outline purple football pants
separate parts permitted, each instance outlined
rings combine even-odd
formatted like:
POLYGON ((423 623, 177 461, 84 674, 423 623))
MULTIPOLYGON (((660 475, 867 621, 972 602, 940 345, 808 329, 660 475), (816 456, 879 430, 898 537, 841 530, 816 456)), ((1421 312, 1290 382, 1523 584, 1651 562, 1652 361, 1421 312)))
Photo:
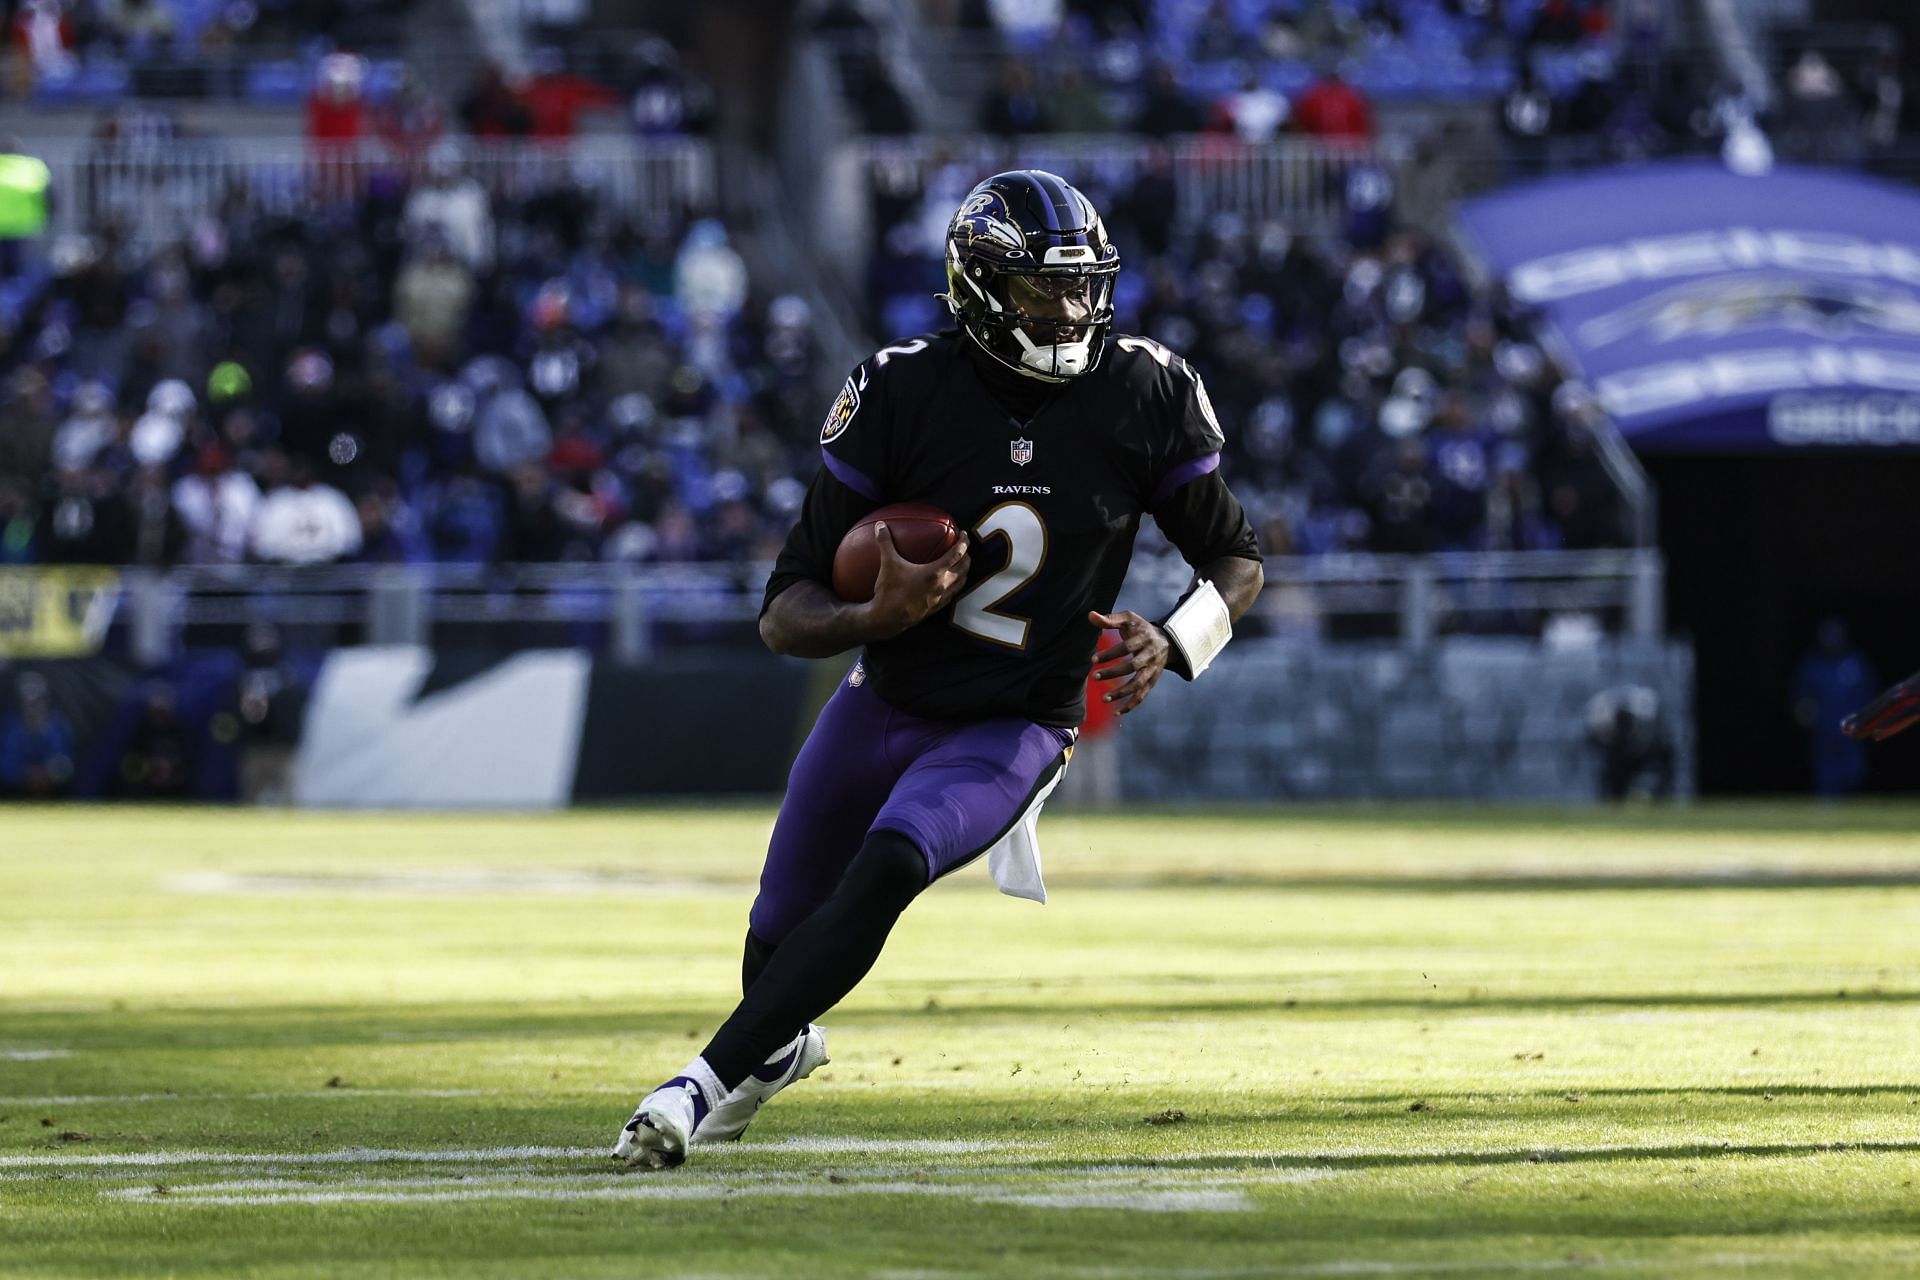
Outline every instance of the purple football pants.
POLYGON ((793 765, 749 923, 754 936, 775 945, 828 898, 870 832, 889 829, 907 836, 924 853, 930 882, 982 856, 1009 831, 1062 766, 1073 732, 1016 718, 966 722, 924 719, 892 709, 866 683, 863 668, 857 664, 823 709, 793 765))

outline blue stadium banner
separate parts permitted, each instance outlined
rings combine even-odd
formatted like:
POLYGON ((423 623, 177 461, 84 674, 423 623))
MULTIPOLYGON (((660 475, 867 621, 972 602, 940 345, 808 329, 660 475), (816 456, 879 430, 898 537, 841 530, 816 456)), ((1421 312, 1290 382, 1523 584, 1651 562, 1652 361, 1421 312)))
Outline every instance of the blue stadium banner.
POLYGON ((121 591, 119 573, 109 568, 75 566, 0 569, 0 659, 83 657, 99 652, 121 591))
POLYGON ((1561 353, 1585 377, 1636 449, 1665 452, 1920 449, 1920 192, 1842 173, 1788 168, 1757 176, 1740 176, 1713 162, 1685 161, 1576 176, 1508 190, 1462 205, 1459 228, 1468 249, 1523 302, 1540 310, 1561 353))

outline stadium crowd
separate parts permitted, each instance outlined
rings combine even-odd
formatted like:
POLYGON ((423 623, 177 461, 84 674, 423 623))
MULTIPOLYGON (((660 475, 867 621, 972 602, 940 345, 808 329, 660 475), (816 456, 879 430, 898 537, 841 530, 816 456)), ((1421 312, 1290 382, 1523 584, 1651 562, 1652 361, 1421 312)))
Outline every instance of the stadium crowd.
POLYGON ((4 395, 0 397, 0 562, 552 561, 606 556, 685 561, 765 555, 798 502, 820 404, 807 308, 795 298, 756 299, 725 228, 712 220, 625 222, 565 183, 516 199, 495 199, 451 162, 436 162, 413 189, 375 189, 324 218, 266 219, 237 200, 197 225, 186 243, 137 257, 109 231, 10 281, 0 302, 4 395))
POLYGON ((170 97, 239 97, 268 102, 296 99, 318 60, 335 47, 397 47, 407 5, 395 0, 0 0, 0 96, 29 97, 46 104, 114 101, 129 94, 170 97))
MULTIPOLYGON (((273 220, 233 199, 179 244, 139 257, 108 233, 64 248, 49 269, 29 269, 0 289, 0 563, 715 561, 766 558, 777 548, 817 461, 813 446, 827 382, 804 301, 757 295, 724 226, 707 218, 635 224, 564 183, 518 199, 491 195, 450 160, 436 160, 413 188, 375 189, 323 219, 273 220)), ((1472 288, 1444 248, 1392 216, 1386 175, 1354 173, 1345 236, 1316 241, 1223 216, 1191 235, 1175 226, 1164 173, 1148 169, 1124 191, 1100 191, 1129 262, 1117 300, 1121 327, 1158 338, 1196 363, 1229 427, 1232 472, 1261 513, 1274 552, 1607 545, 1618 537, 1609 489, 1586 430, 1592 403, 1556 377, 1502 298, 1472 288)), ((875 264, 876 330, 893 336, 942 325, 937 239, 902 220, 875 264)), ((943 224, 958 178, 932 183, 924 226, 943 224)))

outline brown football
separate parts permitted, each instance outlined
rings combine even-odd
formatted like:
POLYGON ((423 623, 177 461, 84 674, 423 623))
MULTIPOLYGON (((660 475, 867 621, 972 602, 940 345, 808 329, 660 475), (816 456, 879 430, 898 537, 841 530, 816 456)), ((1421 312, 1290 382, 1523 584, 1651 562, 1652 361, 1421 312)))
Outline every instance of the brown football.
POLYGON ((880 550, 873 526, 884 520, 898 553, 917 564, 937 559, 952 547, 960 532, 949 515, 943 510, 925 503, 899 503, 873 510, 848 530, 837 550, 833 567, 833 589, 841 599, 854 603, 865 603, 873 598, 880 561, 880 550))

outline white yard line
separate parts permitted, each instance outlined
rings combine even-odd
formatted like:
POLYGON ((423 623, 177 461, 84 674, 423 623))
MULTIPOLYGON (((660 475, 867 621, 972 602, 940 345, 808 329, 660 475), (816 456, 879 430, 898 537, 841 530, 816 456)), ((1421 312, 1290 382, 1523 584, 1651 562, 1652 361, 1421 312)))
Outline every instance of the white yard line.
POLYGON ((946 1196, 990 1203, 1054 1209, 1093 1209, 1138 1212, 1247 1212, 1255 1206, 1244 1192, 1197 1188, 1096 1192, 1073 1190, 1012 1193, 992 1185, 893 1181, 781 1181, 735 1184, 659 1179, 627 1179, 617 1184, 542 1187, 517 1184, 451 1186, 417 1190, 382 1187, 320 1188, 273 1184, 272 1190, 221 1190, 208 1195, 197 1186, 124 1188, 103 1193, 112 1198, 154 1202, 258 1206, 296 1204, 431 1204, 494 1200, 567 1202, 617 1200, 725 1200, 745 1198, 807 1198, 864 1195, 946 1196))
POLYGON ((160 1102, 272 1101, 291 1099, 335 1099, 363 1097, 459 1098, 515 1095, 525 1096, 518 1091, 503 1089, 450 1089, 362 1088, 349 1086, 327 1089, 200 1094, 172 1092, 124 1094, 17 1096, 0 1097, 0 1106, 65 1106, 160 1102))
POLYGON ((1025 1207, 1061 1209, 1112 1209, 1155 1212, 1249 1212, 1255 1207, 1243 1191, 1204 1188, 1124 1191, 1071 1191, 1028 1193, 1004 1192, 978 1195, 973 1198, 989 1203, 1025 1207))
POLYGON ((40 1061, 60 1059, 72 1056, 72 1050, 63 1048, 29 1048, 25 1049, 0 1049, 0 1061, 40 1061))
MULTIPOLYGON (((609 1177, 653 1177, 651 1173, 619 1168, 602 1153, 588 1156, 584 1170, 579 1161, 543 1164, 504 1162, 477 1167, 479 1172, 439 1174, 329 1173, 297 1157, 280 1158, 279 1162, 93 1165, 76 1169, 48 1168, 0 1170, 0 1183, 43 1182, 56 1179, 92 1182, 167 1181, 174 1190, 294 1188, 363 1190, 405 1187, 467 1187, 501 1184, 572 1181, 603 1187, 609 1177)), ((1348 1170, 1278 1168, 1259 1170, 1172 1169, 1133 1165, 1099 1166, 993 1162, 959 1165, 893 1162, 780 1170, 748 1170, 706 1163, 717 1148, 699 1150, 694 1164, 664 1176, 677 1183, 710 1183, 733 1187, 749 1184, 816 1181, 829 1173, 866 1181, 930 1180, 949 1184, 990 1178, 1010 1195, 1007 1179, 1042 1179, 1045 1187, 1116 1189, 1277 1186, 1353 1176, 1348 1170)))
POLYGON ((290 1165, 335 1164, 353 1165, 398 1162, 425 1163, 480 1163, 535 1159, 574 1159, 596 1156, 605 1158, 608 1148, 597 1147, 502 1146, 498 1147, 430 1150, 410 1149, 360 1148, 304 1153, 264 1153, 187 1150, 74 1155, 29 1153, 0 1155, 0 1168, 84 1167, 97 1165, 163 1167, 175 1165, 223 1164, 240 1165, 286 1164, 290 1165))
POLYGON ((699 1147, 698 1154, 702 1157, 713 1155, 748 1154, 768 1151, 807 1154, 878 1154, 967 1155, 1006 1151, 1035 1149, 1029 1144, 995 1141, 842 1137, 791 1137, 763 1143, 730 1143, 699 1147))
MULTIPOLYGON (((136 1165, 146 1167, 211 1164, 250 1165, 367 1165, 385 1163, 442 1163, 481 1164, 513 1160, 606 1158, 611 1147, 502 1146, 489 1148, 419 1149, 354 1148, 306 1153, 291 1152, 147 1151, 119 1154, 77 1154, 29 1153, 0 1155, 0 1168, 76 1168, 136 1165)), ((795 1137, 767 1143, 721 1144, 700 1148, 700 1158, 775 1153, 850 1155, 872 1154, 967 1155, 1025 1149, 1018 1144, 951 1140, 832 1137, 795 1137)))

